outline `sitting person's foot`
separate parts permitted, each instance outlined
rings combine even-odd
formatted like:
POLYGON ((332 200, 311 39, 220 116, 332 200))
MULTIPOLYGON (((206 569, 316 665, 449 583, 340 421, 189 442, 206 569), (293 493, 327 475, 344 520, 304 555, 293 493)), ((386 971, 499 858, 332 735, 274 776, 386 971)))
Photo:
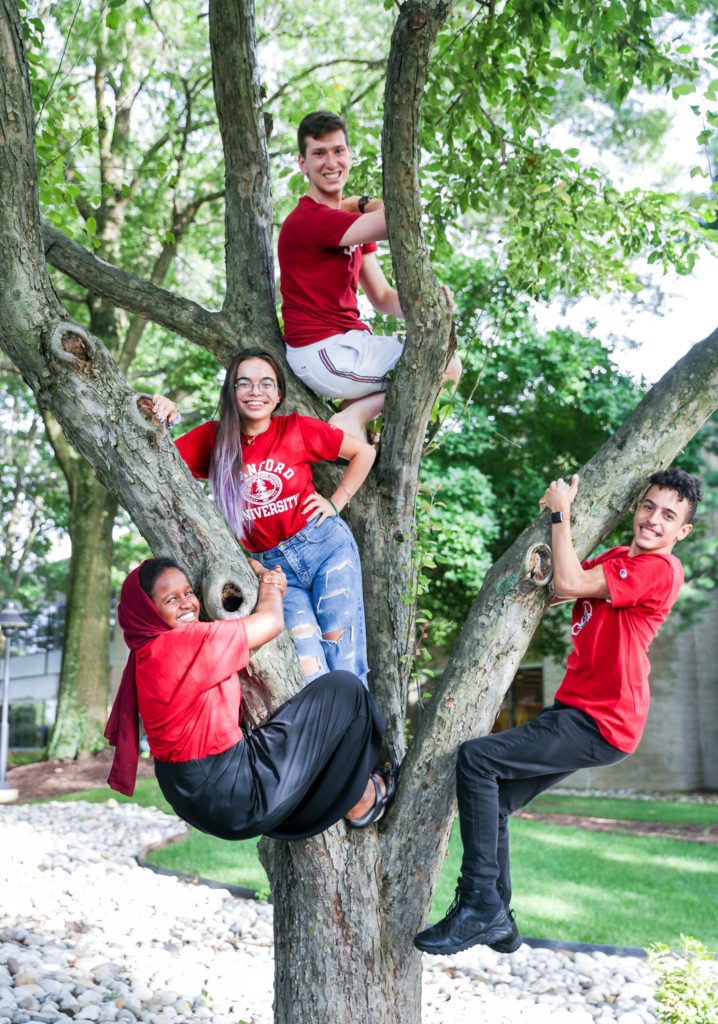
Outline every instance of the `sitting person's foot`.
POLYGON ((395 758, 390 762, 386 762, 371 774, 364 793, 361 799, 345 816, 347 823, 355 829, 363 829, 380 820, 388 806, 395 796, 398 780, 399 761, 395 758))
POLYGON ((509 936, 495 942, 488 943, 489 948, 497 952, 506 954, 515 952, 521 945, 523 941, 516 924, 514 912, 507 906, 506 910, 511 926, 512 930, 509 936))
POLYGON ((477 890, 469 891, 458 885, 456 891, 456 896, 445 917, 439 922, 416 935, 413 940, 415 947, 424 952, 437 955, 457 953, 478 944, 496 944, 509 941, 515 927, 502 903, 495 904, 484 900, 477 890))

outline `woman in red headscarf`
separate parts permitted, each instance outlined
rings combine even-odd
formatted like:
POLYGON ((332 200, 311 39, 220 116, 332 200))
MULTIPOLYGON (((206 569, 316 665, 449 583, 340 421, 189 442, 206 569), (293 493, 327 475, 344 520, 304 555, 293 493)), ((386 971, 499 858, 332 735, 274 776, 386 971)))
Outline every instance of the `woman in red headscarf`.
MULTIPOLYGON (((155 761, 155 773, 165 798, 184 820, 203 831, 227 839, 241 839, 264 834, 283 839, 300 839, 319 833, 344 816, 352 827, 365 828, 380 818, 396 790, 396 761, 372 771, 386 726, 378 707, 358 677, 337 670, 312 681, 254 730, 241 729, 242 684, 238 673, 248 665, 250 650, 277 636, 283 627, 282 598, 287 586, 283 572, 253 563, 261 582, 255 612, 242 619, 200 622, 198 600, 182 568, 168 559, 149 559, 128 575, 122 588, 118 617, 130 654, 105 735, 117 749, 109 781, 114 788, 130 796, 134 789, 139 748, 138 711, 155 761)), ((243 672, 245 704, 269 706, 269 693, 263 683, 243 672)))

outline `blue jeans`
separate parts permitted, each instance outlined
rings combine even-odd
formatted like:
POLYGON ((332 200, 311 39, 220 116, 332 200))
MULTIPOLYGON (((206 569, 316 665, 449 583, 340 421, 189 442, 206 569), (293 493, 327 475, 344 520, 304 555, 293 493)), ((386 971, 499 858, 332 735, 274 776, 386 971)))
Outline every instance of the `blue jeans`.
POLYGON ((284 603, 285 623, 293 638, 305 677, 309 681, 329 671, 344 670, 359 676, 366 685, 368 671, 361 568, 357 546, 347 525, 339 517, 330 517, 318 526, 312 520, 298 533, 272 549, 252 555, 268 569, 279 565, 287 577, 287 592, 284 603), (340 634, 337 640, 326 639, 327 634, 340 634))

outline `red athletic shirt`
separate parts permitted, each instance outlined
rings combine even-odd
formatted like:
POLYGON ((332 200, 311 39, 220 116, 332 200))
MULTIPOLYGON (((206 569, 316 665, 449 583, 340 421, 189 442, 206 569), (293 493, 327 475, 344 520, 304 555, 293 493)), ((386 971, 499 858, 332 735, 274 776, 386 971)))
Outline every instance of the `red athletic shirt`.
POLYGON ((611 600, 582 598, 575 602, 572 617, 572 633, 574 648, 567 661, 567 670, 555 699, 586 711, 596 722, 605 739, 620 750, 630 754, 638 745, 646 722, 650 699, 648 680, 650 665, 647 654, 650 644, 677 598, 684 576, 680 561, 672 554, 647 553, 628 557, 629 547, 616 547, 583 564, 587 570, 602 563, 611 600))
POLYGON ((138 708, 153 756, 162 762, 181 762, 223 752, 243 738, 240 726, 241 688, 237 671, 247 665, 249 656, 245 623, 241 619, 189 623, 160 634, 136 653, 136 677, 138 708))
POLYGON ((337 210, 305 195, 285 220, 277 240, 283 302, 284 338, 287 345, 301 347, 356 329, 370 331, 369 327, 360 320, 357 302, 357 289, 363 254, 376 251, 376 242, 339 248, 339 242, 348 229, 362 214, 337 210))
MULTIPOLYGON (((263 433, 255 436, 250 443, 242 438, 244 520, 246 529, 241 541, 249 552, 261 552, 269 550, 300 531, 307 523, 307 516, 301 510, 308 497, 314 492, 310 463, 325 460, 334 461, 338 456, 344 435, 342 431, 320 420, 295 414, 272 417, 270 427, 263 433)), ((203 424, 177 439, 177 447, 195 477, 208 478, 217 425, 216 420, 203 424)))

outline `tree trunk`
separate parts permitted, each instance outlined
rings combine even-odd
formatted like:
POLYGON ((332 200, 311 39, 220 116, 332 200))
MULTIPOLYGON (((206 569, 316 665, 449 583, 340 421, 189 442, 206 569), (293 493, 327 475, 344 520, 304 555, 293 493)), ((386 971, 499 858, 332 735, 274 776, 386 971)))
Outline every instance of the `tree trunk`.
MULTIPOLYGON (((488 573, 439 685, 404 758, 397 800, 378 827, 354 833, 341 824, 304 842, 259 844, 275 898, 276 1020, 416 1024, 420 1019, 420 957, 411 940, 426 918, 455 810, 453 792, 456 748, 464 738, 486 732, 546 605, 551 563, 546 516, 538 517, 488 573)), ((109 355, 88 332, 66 320, 49 287, 43 259, 35 194, 31 120, 17 12, 0 0, 3 59, 0 80, 6 94, 0 105, 0 191, 7 200, 0 208, 0 278, 10 284, 0 292, 0 341, 42 403, 52 410, 100 479, 126 507, 156 553, 181 551, 195 582, 202 581, 206 605, 214 616, 238 613, 226 607, 233 593, 242 612, 250 608, 257 588, 228 529, 191 478, 163 431, 138 409, 138 401, 109 355)), ((401 615, 397 604, 412 582, 411 551, 413 499, 425 420, 448 346, 449 311, 428 271, 414 204, 416 152, 406 164, 396 143, 403 130, 416 151, 419 136, 414 123, 408 129, 387 96, 386 146, 388 214, 397 279, 413 331, 390 393, 376 477, 356 504, 367 523, 361 530, 368 584, 384 607, 375 620, 385 632, 373 638, 389 681, 379 680, 380 703, 390 707, 391 747, 402 748, 402 667, 396 661, 406 642, 402 630, 412 611, 401 615)), ((618 521, 651 471, 667 464, 718 404, 718 331, 688 355, 660 382, 584 471, 571 525, 578 554, 586 554, 618 521)), ((418 117, 417 87, 446 5, 408 1, 401 8, 392 48, 388 86, 413 121, 418 117)), ((257 667, 280 700, 300 684, 293 649, 287 636, 258 652, 257 667)), ((193 319, 190 305, 164 297, 170 317, 193 319)))
POLYGON ((88 465, 77 465, 71 503, 70 532, 72 551, 66 596, 66 607, 71 612, 66 621, 56 724, 48 748, 48 758, 72 758, 85 749, 95 753, 106 744, 103 734, 107 718, 107 700, 108 696, 112 543, 112 531, 118 503, 98 481, 88 465))
POLYGON ((262 113, 260 73, 257 65, 253 0, 212 0, 209 6, 209 22, 215 99, 223 142, 225 169, 225 261, 227 278, 224 311, 230 316, 240 339, 239 347, 271 343, 283 349, 274 303, 274 271, 272 246, 273 212, 265 120, 262 113))
MULTIPOLYGON (((37 196, 34 139, 28 75, 18 10, 10 0, 0 0, 0 139, 0 190, 5 200, 0 207, 0 293, 0 344, 35 394, 41 408, 52 411, 67 438, 92 467, 97 478, 126 509, 154 552, 181 555, 211 617, 236 617, 248 613, 256 602, 257 582, 229 528, 189 472, 162 427, 153 420, 149 401, 135 395, 110 354, 88 331, 70 320, 55 298, 44 261, 37 196)), ((291 639, 285 633, 253 655, 252 664, 280 702, 299 687, 301 675, 291 639)))
POLYGON ((421 1018, 421 960, 412 945, 412 931, 397 932, 391 925, 393 877, 397 870, 410 870, 405 859, 387 870, 386 837, 373 829, 357 833, 340 824, 320 835, 302 842, 282 843, 264 839, 260 844, 260 856, 268 872, 273 895, 275 927, 275 1024, 293 1024, 297 1021, 328 1021, 344 1024, 366 1021, 372 1024, 416 1024, 421 1018))

